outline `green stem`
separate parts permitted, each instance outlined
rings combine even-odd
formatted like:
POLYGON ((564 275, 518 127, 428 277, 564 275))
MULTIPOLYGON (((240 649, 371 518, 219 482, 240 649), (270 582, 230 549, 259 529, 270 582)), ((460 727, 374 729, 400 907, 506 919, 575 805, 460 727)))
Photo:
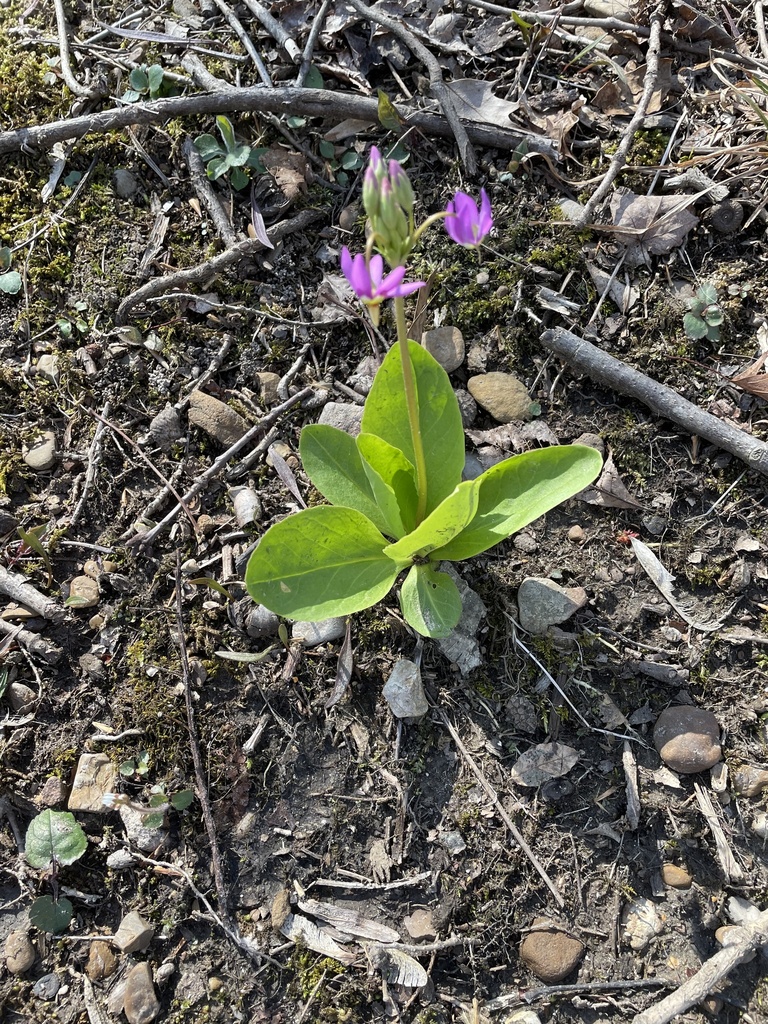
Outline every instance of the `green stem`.
POLYGON ((417 498, 416 525, 422 522, 426 514, 427 492, 427 478, 426 465, 419 419, 418 400, 412 363, 408 346, 404 297, 396 297, 394 301, 398 340, 400 347, 403 381, 416 470, 417 498))

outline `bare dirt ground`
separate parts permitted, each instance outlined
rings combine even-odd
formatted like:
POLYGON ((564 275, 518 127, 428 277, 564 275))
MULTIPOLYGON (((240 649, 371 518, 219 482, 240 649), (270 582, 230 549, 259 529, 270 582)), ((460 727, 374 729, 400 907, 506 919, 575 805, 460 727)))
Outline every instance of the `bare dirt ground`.
MULTIPOLYGON (((4 598, 0 695, 0 941, 0 1019, 15 1022, 339 1022, 626 1022, 676 991, 718 952, 736 907, 767 908, 768 682, 766 476, 727 450, 553 357, 538 340, 545 328, 566 327, 743 433, 768 438, 766 410, 766 249, 768 51, 761 4, 662 4, 659 65, 653 55, 654 8, 584 2, 536 18, 479 3, 378 3, 431 53, 454 94, 478 162, 459 152, 448 128, 408 127, 412 111, 439 113, 422 52, 350 6, 286 1, 271 5, 289 40, 278 44, 248 3, 176 0, 150 12, 130 5, 9 1, 0 7, 0 239, 20 286, 0 295, 0 514, 4 598), (534 427, 512 424, 502 439, 480 409, 466 444, 474 459, 597 434, 612 468, 602 484, 460 570, 487 609, 475 636, 479 665, 465 674, 430 641, 418 646, 393 599, 351 619, 343 635, 309 648, 286 632, 258 634, 241 578, 248 553, 264 529, 305 501, 317 501, 297 458, 299 432, 329 401, 359 405, 384 344, 339 289, 339 249, 363 247, 359 175, 371 145, 399 147, 426 213, 441 209, 456 187, 489 190, 496 224, 482 263, 435 231, 414 271, 433 276, 420 327, 459 326, 467 348, 453 384, 496 369, 517 374, 541 408, 534 427), (653 744, 654 723, 671 706, 715 713, 723 755, 713 770, 685 775, 663 764, 653 744), (22 851, 29 822, 44 809, 71 810, 88 837, 84 857, 51 873, 31 868, 22 851), (586 603, 558 629, 536 636, 521 629, 516 590, 527 576, 585 589, 586 603), (232 173, 209 182, 188 142, 216 129, 215 114, 227 113, 240 143, 256 151, 246 187, 234 189, 232 173), (397 721, 381 694, 396 662, 418 653, 431 712, 415 725, 397 721), (294 84, 309 41, 312 65, 300 101, 237 105, 233 91, 198 111, 173 105, 219 87, 281 89, 294 84), (142 808, 188 790, 196 799, 149 830, 140 812, 103 806, 103 792, 116 792, 142 808), (74 916, 57 935, 30 925, 32 900, 46 894, 71 900, 74 916), (548 743, 576 752, 575 764, 531 780, 518 759, 548 743), (605 177, 624 141, 628 162, 584 226, 571 223, 605 177), (675 578, 672 604, 637 559, 634 534, 675 578), (143 918, 139 947, 127 952, 109 941, 131 911, 143 918), (72 138, 13 133, 82 116, 92 121, 72 138), (102 772, 85 791, 74 773, 93 754, 102 772), (379 88, 400 112, 375 116, 379 88), (37 596, 13 590, 23 576, 37 596), (703 284, 715 291, 691 309, 703 284)), ((760 953, 713 979, 709 995, 677 1020, 768 1021, 766 956, 760 953)))

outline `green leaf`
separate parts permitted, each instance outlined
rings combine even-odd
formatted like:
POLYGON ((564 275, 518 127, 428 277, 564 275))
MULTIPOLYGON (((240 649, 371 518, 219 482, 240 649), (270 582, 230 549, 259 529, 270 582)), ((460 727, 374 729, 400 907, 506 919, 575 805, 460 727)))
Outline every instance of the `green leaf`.
POLYGON ((265 168, 262 162, 261 158, 267 151, 266 147, 251 148, 246 165, 254 169, 258 175, 265 173, 265 168))
POLYGON ((50 895, 36 898, 29 909, 29 918, 32 925, 40 930, 54 934, 58 933, 67 928, 74 914, 72 903, 66 898, 62 897, 58 901, 54 901, 50 895))
POLYGON ((224 115, 218 115, 216 118, 216 123, 224 143, 225 149, 229 152, 233 151, 236 146, 236 140, 234 131, 231 121, 224 115))
POLYGON ((123 102, 128 103, 135 103, 141 98, 141 94, 135 90, 131 90, 129 89, 123 94, 122 98, 123 102))
POLYGON ((150 85, 150 81, 146 72, 143 68, 134 68, 129 77, 129 81, 131 88, 139 93, 148 92, 150 85))
POLYGON ((385 150, 383 157, 386 161, 395 160, 404 166, 410 159, 411 154, 406 148, 402 141, 398 140, 394 145, 385 150))
POLYGON ((319 154, 325 159, 332 159, 335 154, 335 148, 332 142, 325 140, 321 140, 319 144, 319 154))
POLYGON ((478 507, 478 488, 476 479, 462 483, 414 530, 398 541, 384 548, 384 553, 401 565, 408 564, 414 557, 423 558, 429 556, 434 550, 441 549, 466 528, 475 515, 478 507))
POLYGON ((307 119, 303 117, 299 116, 291 116, 286 119, 286 123, 288 127, 292 129, 296 129, 304 127, 307 123, 307 119))
POLYGON ((239 167, 235 167, 232 171, 230 179, 233 189, 238 190, 242 189, 248 184, 250 180, 247 174, 239 167))
POLYGON ((312 621, 349 614, 371 606, 383 598, 394 584, 399 569, 383 552, 387 540, 360 511, 345 507, 318 506, 301 512, 274 525, 267 531, 249 560, 245 576, 246 587, 253 599, 280 615, 312 621))
POLYGON ((228 161, 231 167, 237 166, 241 167, 246 165, 250 156, 251 151, 250 146, 244 144, 240 144, 233 149, 228 155, 228 161))
POLYGON ((717 303, 718 296, 716 287, 710 283, 704 283, 697 289, 696 298, 706 305, 714 303, 717 303))
POLYGON ((170 798, 169 802, 177 811, 181 811, 190 806, 194 799, 194 792, 190 789, 186 789, 173 794, 170 798))
POLYGON ((12 254, 10 248, 6 246, 2 246, 0 249, 0 271, 5 271, 10 268, 12 260, 12 254))
POLYGON ((708 332, 708 326, 705 321, 692 313, 687 313, 684 317, 683 323, 685 334, 690 338, 695 340, 700 339, 706 336, 708 332))
POLYGON ((370 482, 376 504, 380 508, 389 528, 383 532, 399 538, 414 529, 417 504, 416 476, 414 467, 401 452, 376 435, 361 433, 355 442, 362 458, 364 470, 370 482))
POLYGON ((401 133, 406 122, 400 114, 388 96, 383 90, 379 89, 377 111, 379 122, 387 130, 401 133))
POLYGON ((216 138, 212 135, 207 133, 197 137, 192 143, 199 153, 204 162, 208 162, 215 157, 224 155, 224 151, 216 138))
POLYGON ((71 813, 47 809, 32 819, 27 830, 25 842, 25 855, 31 867, 47 869, 55 858, 58 863, 64 865, 72 864, 82 856, 87 847, 87 840, 84 832, 71 813))
POLYGON ((459 560, 468 558, 487 550, 588 486, 598 475, 602 467, 602 457, 594 449, 580 445, 563 445, 527 452, 506 460, 490 468, 473 482, 478 485, 478 506, 475 516, 466 528, 444 547, 433 552, 432 559, 459 560))
POLYGON ((150 94, 157 94, 162 87, 164 76, 164 72, 162 66, 158 64, 151 65, 147 72, 148 85, 150 94))
POLYGON ((50 587, 53 579, 51 562, 48 554, 42 544, 40 538, 47 532, 48 524, 43 524, 28 531, 21 526, 17 527, 17 532, 21 540, 28 548, 36 553, 42 559, 45 566, 48 577, 46 586, 50 587))
POLYGON ((702 319, 711 327, 718 327, 724 322, 724 314, 722 309, 718 304, 714 303, 707 306, 702 312, 702 319))
POLYGON ((235 600, 233 595, 220 583, 216 580, 208 577, 200 577, 185 581, 193 585, 207 587, 224 596, 229 601, 235 600))
POLYGON ((148 829, 160 829, 164 825, 165 817, 165 811, 161 812, 156 812, 145 815, 142 822, 143 826, 148 829))
POLYGON ((311 482, 324 497, 333 505, 355 509, 363 514, 383 533, 387 533, 389 528, 386 520, 376 503, 373 492, 354 438, 345 432, 328 425, 315 424, 304 427, 301 432, 299 450, 304 469, 311 482))
POLYGON ((229 168, 226 155, 215 157, 209 161, 206 167, 206 174, 210 179, 215 180, 223 176, 228 172, 229 168))
MULTIPOLYGON (((420 422, 427 467, 427 514, 435 509, 460 483, 465 459, 463 428, 458 404, 446 372, 426 350, 412 340, 408 344, 415 376, 420 422)), ((400 347, 398 343, 391 348, 377 373, 365 406, 361 431, 378 436, 403 452, 408 461, 415 463, 403 383, 400 347)))
POLYGON ((324 81, 320 72, 313 64, 309 70, 304 83, 305 88, 318 89, 325 89, 324 81))
POLYGON ((20 274, 15 271, 9 271, 0 275, 0 291, 9 294, 16 294, 20 291, 22 284, 22 280, 20 274))
POLYGON ((459 620, 462 610, 462 600, 455 582, 447 573, 439 571, 428 565, 413 565, 401 587, 400 604, 406 621, 422 635, 434 638, 440 638, 448 636, 459 620))
POLYGON ((363 163, 361 156, 353 150, 348 150, 343 153, 340 161, 341 167, 345 170, 350 171, 359 169, 363 163))

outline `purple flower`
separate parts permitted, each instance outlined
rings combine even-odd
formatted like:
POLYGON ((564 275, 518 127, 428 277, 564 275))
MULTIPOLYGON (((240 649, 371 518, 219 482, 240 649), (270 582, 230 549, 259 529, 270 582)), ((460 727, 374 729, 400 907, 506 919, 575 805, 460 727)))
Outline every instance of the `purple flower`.
POLYGON ((444 222, 445 228, 451 239, 463 246, 472 247, 478 246, 494 226, 490 201, 484 189, 482 189, 479 210, 475 201, 466 193, 459 191, 447 205, 447 215, 444 222))
POLYGON ((369 262, 361 252, 353 257, 346 246, 341 251, 341 268, 356 295, 369 306, 377 305, 387 299, 395 297, 404 297, 424 286, 423 281, 402 283, 407 269, 402 266, 394 268, 386 277, 383 275, 384 263, 382 256, 378 254, 371 256, 369 262))

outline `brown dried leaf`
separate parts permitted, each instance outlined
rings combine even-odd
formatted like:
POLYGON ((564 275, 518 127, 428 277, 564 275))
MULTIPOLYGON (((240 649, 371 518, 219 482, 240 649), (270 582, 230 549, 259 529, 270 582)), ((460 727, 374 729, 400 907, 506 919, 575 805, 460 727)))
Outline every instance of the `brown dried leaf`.
POLYGON ((450 91, 459 117, 470 122, 491 124, 509 128, 511 115, 517 111, 517 105, 496 96, 493 92, 491 84, 488 82, 465 78, 445 84, 450 91))
POLYGON ((570 746, 557 742, 537 744, 520 756, 512 768, 510 773, 513 782, 524 787, 537 787, 550 780, 566 775, 579 761, 579 752, 570 746))
POLYGON ((583 490, 577 497, 588 504, 605 507, 628 509, 643 509, 643 504, 634 499, 628 491, 620 477, 611 454, 609 454, 605 461, 601 475, 595 484, 583 490))
POLYGON ((731 378, 731 382, 738 386, 748 393, 764 399, 768 399, 768 375, 763 368, 768 358, 768 351, 762 353, 754 363, 745 370, 731 378))
POLYGON ((303 154, 291 152, 273 145, 261 158, 261 162, 273 177, 286 199, 293 201, 300 195, 307 192, 307 178, 308 164, 303 154))
POLYGON ((681 245, 690 231, 699 223, 698 219, 685 208, 699 198, 697 194, 682 196, 639 196, 631 192, 614 194, 610 206, 614 221, 613 228, 603 228, 624 237, 627 243, 632 241, 641 243, 649 253, 656 255, 664 254, 681 245))

